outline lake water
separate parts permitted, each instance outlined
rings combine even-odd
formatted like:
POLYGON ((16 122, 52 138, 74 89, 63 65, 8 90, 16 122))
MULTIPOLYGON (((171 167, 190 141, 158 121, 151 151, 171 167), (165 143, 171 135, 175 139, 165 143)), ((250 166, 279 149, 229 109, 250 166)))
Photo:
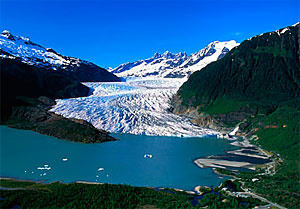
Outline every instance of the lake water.
POLYGON ((10 177, 22 179, 53 181, 72 182, 80 180, 87 181, 121 184, 126 184, 138 186, 166 187, 192 190, 196 185, 218 186, 222 180, 209 168, 199 168, 193 162, 196 158, 211 155, 224 154, 224 150, 234 149, 227 140, 219 139, 215 137, 196 138, 161 137, 125 134, 113 134, 111 135, 121 140, 99 144, 84 144, 66 141, 43 135, 31 131, 12 129, 4 126, 0 126, 1 145, 0 154, 1 158, 0 165, 0 176, 10 177), (153 158, 145 157, 146 154, 151 154, 153 158), (51 170, 42 169, 51 167, 51 170), (66 157, 67 161, 63 161, 66 157))

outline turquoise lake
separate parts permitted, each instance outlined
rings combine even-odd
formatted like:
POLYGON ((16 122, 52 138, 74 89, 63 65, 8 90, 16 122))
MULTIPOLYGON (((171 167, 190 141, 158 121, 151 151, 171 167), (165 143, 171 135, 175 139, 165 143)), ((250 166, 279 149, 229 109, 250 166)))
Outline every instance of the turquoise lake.
POLYGON ((120 141, 109 142, 98 144, 82 144, 59 139, 43 135, 30 131, 14 129, 3 126, 0 126, 1 145, 0 154, 1 158, 0 165, 0 176, 22 179, 37 180, 44 180, 47 182, 60 181, 64 182, 87 181, 119 184, 126 184, 138 186, 166 187, 192 190, 196 185, 218 186, 222 180, 213 172, 211 168, 199 168, 193 162, 196 158, 210 155, 223 154, 225 150, 230 150, 235 148, 226 140, 213 137, 195 138, 160 137, 124 134, 111 134, 116 138, 120 139, 120 141), (153 158, 145 157, 146 154, 151 154, 153 158), (51 167, 51 170, 42 169, 51 167))

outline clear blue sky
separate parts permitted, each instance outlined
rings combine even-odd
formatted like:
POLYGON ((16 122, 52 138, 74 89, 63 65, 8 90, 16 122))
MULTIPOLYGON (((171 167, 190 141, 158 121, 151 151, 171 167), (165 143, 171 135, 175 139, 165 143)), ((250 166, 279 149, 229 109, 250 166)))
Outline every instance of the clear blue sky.
POLYGON ((73 56, 91 61, 103 67, 115 67, 122 63, 150 57, 156 52, 162 53, 167 50, 174 52, 185 52, 189 54, 198 51, 214 40, 224 41, 233 39, 239 42, 258 34, 278 29, 300 21, 300 0, 165 0, 97 0, 88 1, 78 0, 0 0, 0 21, 1 29, 7 29, 15 35, 20 35, 28 37, 34 42, 40 44, 45 47, 49 47, 64 55, 73 56))

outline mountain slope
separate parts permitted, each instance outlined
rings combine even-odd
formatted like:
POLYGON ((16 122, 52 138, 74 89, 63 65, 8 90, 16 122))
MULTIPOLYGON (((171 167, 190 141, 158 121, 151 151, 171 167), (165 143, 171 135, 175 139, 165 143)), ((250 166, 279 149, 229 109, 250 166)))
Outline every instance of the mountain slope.
POLYGON ((267 171, 263 170, 263 174, 259 171, 254 174, 244 174, 241 179, 250 190, 268 199, 288 208, 298 208, 299 204, 300 168, 300 74, 300 22, 299 24, 257 36, 243 42, 236 48, 231 51, 222 59, 209 65, 200 71, 193 73, 185 84, 181 86, 173 100, 173 112, 190 116, 194 122, 201 126, 216 127, 225 127, 229 130, 238 125, 239 126, 238 135, 245 136, 253 143, 259 145, 263 148, 274 152, 276 166, 271 168, 275 174, 266 175, 267 171), (253 178, 259 178, 258 182, 252 183, 253 178))
POLYGON ((114 69, 109 70, 116 75, 122 77, 143 77, 150 76, 152 77, 179 78, 188 76, 192 73, 203 68, 208 64, 221 58, 233 48, 238 45, 235 41, 222 42, 216 41, 211 43, 206 47, 198 52, 194 53, 189 56, 185 53, 181 53, 174 54, 167 51, 163 54, 155 53, 153 57, 145 60, 141 60, 134 62, 122 64, 114 69))
POLYGON ((120 78, 90 62, 83 60, 71 57, 61 55, 56 52, 52 49, 43 47, 30 41, 29 39, 21 36, 13 36, 9 31, 5 30, 0 34, 0 57, 20 60, 25 63, 36 66, 45 68, 45 69, 57 71, 62 73, 69 77, 81 82, 114 81, 120 81, 120 78))
POLYGON ((34 98, 41 96, 46 96, 53 99, 60 98, 76 97, 81 96, 86 96, 90 92, 89 88, 63 75, 58 72, 45 70, 42 68, 26 64, 20 61, 15 60, 6 58, 0 58, 1 74, 1 119, 10 113, 9 109, 11 106, 16 104, 16 97, 20 96, 24 96, 34 98))
POLYGON ((299 99, 300 93, 300 72, 299 49, 299 24, 295 26, 285 28, 275 32, 267 33, 257 36, 245 41, 239 46, 231 51, 222 59, 217 62, 212 63, 205 68, 191 75, 189 79, 179 90, 177 95, 181 100, 184 105, 196 107, 209 104, 220 97, 228 97, 245 100, 250 100, 261 103, 275 104, 289 100, 299 99))
POLYGON ((55 103, 54 99, 60 98, 79 97, 89 96, 90 89, 79 82, 68 77, 57 71, 47 70, 42 67, 33 66, 15 59, 4 58, 0 58, 1 90, 1 115, 0 119, 1 124, 16 128, 32 130, 36 131, 40 133, 68 140, 91 143, 115 140, 105 131, 99 130, 95 128, 90 124, 84 121, 64 118, 48 111, 55 103))

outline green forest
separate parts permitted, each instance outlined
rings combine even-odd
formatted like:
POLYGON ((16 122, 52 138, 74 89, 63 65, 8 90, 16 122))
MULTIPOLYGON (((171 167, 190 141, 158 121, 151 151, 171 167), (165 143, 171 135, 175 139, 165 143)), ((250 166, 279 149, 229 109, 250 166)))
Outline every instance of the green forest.
POLYGON ((251 142, 273 153, 276 158, 276 174, 266 175, 245 173, 237 177, 252 191, 268 199, 288 208, 299 208, 300 186, 300 59, 300 47, 299 38, 300 24, 288 27, 289 33, 278 34, 277 32, 266 33, 244 41, 237 47, 232 50, 222 59, 209 65, 203 69, 191 75, 189 79, 179 90, 176 96, 180 104, 173 104, 180 107, 197 109, 199 113, 213 117, 215 122, 220 126, 231 128, 239 124, 239 134, 253 140, 251 142), (258 182, 252 183, 251 178, 260 178, 258 182))
POLYGON ((264 205, 259 200, 251 198, 235 197, 230 196, 224 192, 221 192, 221 188, 216 188, 203 191, 201 196, 184 192, 180 192, 173 189, 163 189, 140 187, 135 187, 127 185, 99 184, 93 184, 73 183, 67 184, 57 183, 46 184, 29 181, 6 180, 2 178, 0 185, 3 188, 13 188, 17 190, 1 190, 0 199, 0 208, 11 208, 17 205, 23 208, 110 208, 171 208, 199 208, 203 207, 216 208, 252 208, 257 205, 264 205))

